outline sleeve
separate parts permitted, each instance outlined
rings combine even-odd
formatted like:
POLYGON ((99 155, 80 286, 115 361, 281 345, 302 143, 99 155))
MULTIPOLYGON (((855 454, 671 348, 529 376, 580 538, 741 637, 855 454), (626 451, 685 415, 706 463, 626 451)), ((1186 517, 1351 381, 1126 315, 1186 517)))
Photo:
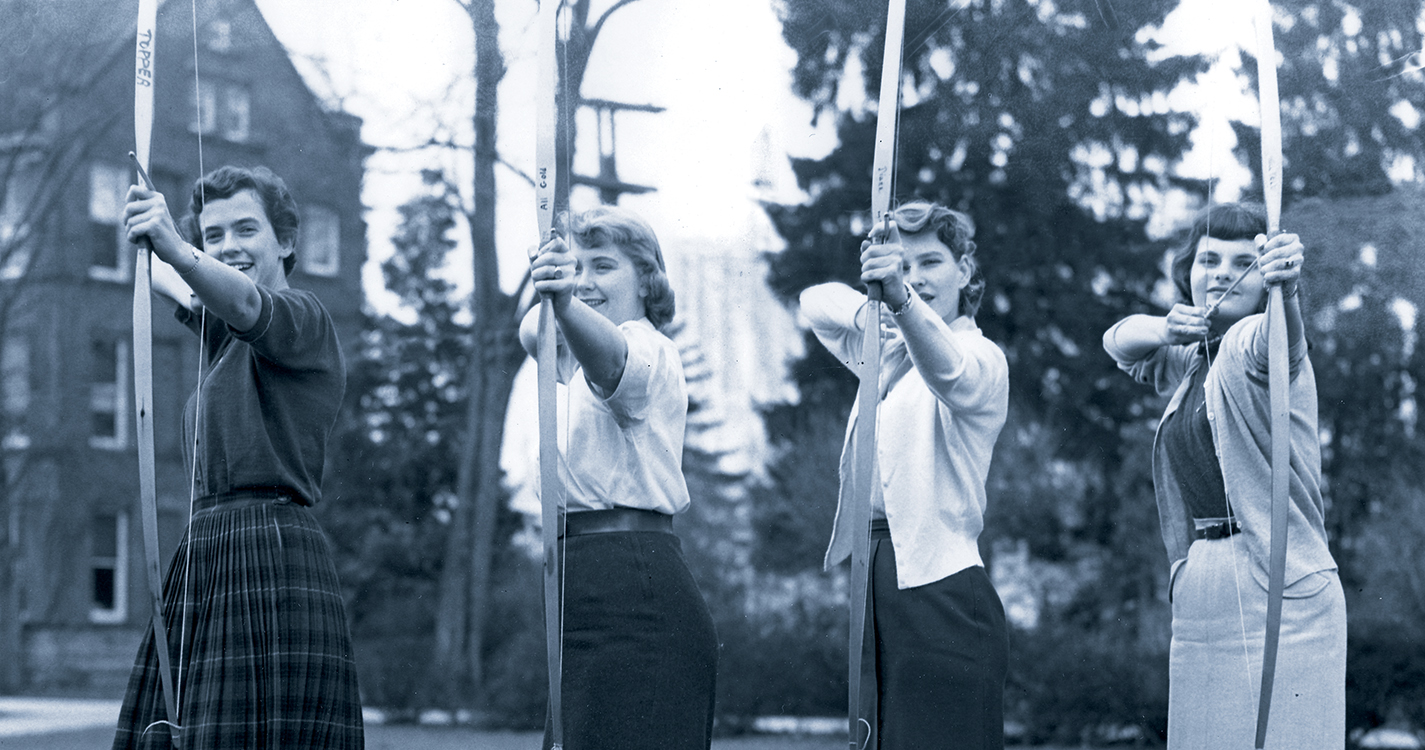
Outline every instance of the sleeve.
MULTIPOLYGON (((1115 361, 1120 369, 1127 373, 1139 383, 1152 386, 1157 394, 1167 396, 1173 393, 1186 373, 1193 349, 1192 345, 1176 345, 1159 347, 1146 356, 1136 360, 1129 357, 1115 346, 1105 343, 1105 350, 1115 361)), ((1112 336, 1108 336, 1108 341, 1112 341, 1112 336)), ((1121 320, 1114 328, 1122 324, 1121 320)))
MULTIPOLYGON (((1222 349, 1235 358, 1240 358, 1243 369, 1255 381, 1266 383, 1268 379, 1270 342, 1267 314, 1259 313, 1247 317, 1235 324, 1224 337, 1222 349)), ((1307 348, 1303 335, 1301 340, 1292 343, 1288 350, 1289 376, 1294 380, 1306 356, 1307 348)))
POLYGON ((316 370, 331 369, 333 361, 340 362, 340 348, 334 324, 325 308, 314 294, 303 290, 287 289, 274 292, 258 286, 262 304, 258 320, 251 329, 245 332, 229 331, 234 337, 249 344, 257 355, 272 363, 290 370, 316 370))
POLYGON ((619 326, 627 341, 627 356, 623 373, 616 389, 605 397, 590 384, 590 389, 611 411, 620 425, 645 420, 648 416, 650 405, 660 392, 672 388, 683 394, 685 387, 677 348, 664 336, 636 320, 619 326))
POLYGON ((826 283, 807 288, 800 294, 800 322, 809 327, 828 351, 854 373, 859 360, 863 331, 856 320, 867 298, 844 283, 826 283))
POLYGON ((922 365, 912 349, 911 355, 923 380, 939 401, 959 411, 1003 411, 1007 403, 1009 389, 1007 360, 1002 350, 992 342, 977 333, 956 333, 946 329, 947 345, 956 347, 960 355, 954 368, 936 371, 922 365))

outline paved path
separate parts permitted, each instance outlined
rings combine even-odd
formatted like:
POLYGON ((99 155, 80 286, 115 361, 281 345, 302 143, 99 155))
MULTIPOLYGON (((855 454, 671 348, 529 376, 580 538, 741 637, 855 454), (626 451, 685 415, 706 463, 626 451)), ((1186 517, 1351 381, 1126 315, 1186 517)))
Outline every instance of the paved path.
POLYGON ((115 726, 121 704, 120 700, 98 700, 35 698, 0 696, 0 747, 12 746, 4 740, 10 738, 64 731, 81 730, 115 726))
MULTIPOLYGON (((121 701, 50 698, 0 697, 0 750, 102 750, 111 744, 121 701)), ((467 750, 473 746, 488 750, 537 750, 541 738, 538 732, 488 732, 465 728, 406 725, 383 725, 375 723, 379 713, 367 716, 366 737, 368 750, 404 750, 415 747, 425 750, 467 750)), ((755 737, 719 739, 713 742, 713 750, 842 750, 845 740, 829 737, 755 737)))

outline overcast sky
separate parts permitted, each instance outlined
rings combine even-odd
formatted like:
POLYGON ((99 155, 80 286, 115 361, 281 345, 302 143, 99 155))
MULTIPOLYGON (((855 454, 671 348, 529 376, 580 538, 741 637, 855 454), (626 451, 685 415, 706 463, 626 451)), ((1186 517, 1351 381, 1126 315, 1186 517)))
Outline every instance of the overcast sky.
MULTIPOLYGON (((623 204, 645 214, 666 242, 687 238, 726 243, 735 253, 755 209, 750 185, 757 165, 754 146, 765 129, 772 139, 774 172, 790 183, 782 154, 816 156, 835 146, 831 129, 812 126, 809 109, 789 93, 790 69, 796 58, 782 40, 771 0, 640 0, 616 12, 598 40, 582 92, 586 96, 667 107, 663 114, 623 114, 618 124, 619 170, 623 180, 658 186, 655 194, 625 197, 623 204)), ((364 140, 375 146, 404 146, 453 129, 467 143, 472 86, 469 81, 473 45, 469 21, 452 0, 257 0, 266 18, 319 93, 341 96, 345 108, 364 119, 364 140), (326 72, 318 77, 304 57, 322 58, 326 72)), ((1229 161, 1233 141, 1226 117, 1255 119, 1255 104, 1240 94, 1235 45, 1251 42, 1252 28, 1241 0, 1187 0, 1168 22, 1163 34, 1174 50, 1218 55, 1222 64, 1207 78, 1209 90, 1185 89, 1173 97, 1173 106, 1198 112, 1211 126, 1203 129, 1188 171, 1224 177, 1223 199, 1234 198, 1247 173, 1229 161)), ((499 146, 503 158, 527 172, 533 156, 534 0, 498 0, 497 7, 508 72, 501 86, 499 146)), ((433 165, 466 170, 459 159, 379 153, 370 160, 365 199, 369 207, 368 293, 380 291, 378 262, 389 254, 397 206, 419 191, 418 169, 433 165)), ((500 199, 497 221, 506 287, 516 283, 524 267, 523 251, 535 235, 532 191, 516 173, 502 167, 497 174, 500 199)), ((593 172, 594 144, 581 143, 579 172, 593 172)), ((455 257, 453 277, 468 276, 468 257, 455 257)), ((593 138, 594 127, 586 122, 580 138, 593 138)))

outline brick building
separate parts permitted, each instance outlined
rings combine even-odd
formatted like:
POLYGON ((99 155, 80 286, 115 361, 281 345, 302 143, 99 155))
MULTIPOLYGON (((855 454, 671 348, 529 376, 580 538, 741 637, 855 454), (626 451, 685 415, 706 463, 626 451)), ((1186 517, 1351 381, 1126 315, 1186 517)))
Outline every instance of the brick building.
MULTIPOLYGON (((126 155, 133 147, 133 64, 136 2, 98 3, 85 0, 0 0, 6 28, 0 34, 0 246, 0 431, 4 458, 0 483, 0 691, 119 694, 150 612, 144 575, 132 387, 131 314, 134 255, 119 231, 123 194, 134 178, 126 155)), ((304 213, 292 285, 317 291, 332 313, 348 349, 356 343, 361 303, 360 271, 366 252, 360 193, 366 147, 360 142, 358 118, 325 109, 304 83, 252 0, 198 0, 196 24, 190 3, 162 2, 159 11, 151 175, 178 214, 201 167, 208 171, 224 164, 267 165, 286 179, 304 213), (199 75, 195 86, 194 27, 199 75)), ((197 379, 197 340, 172 319, 170 305, 155 299, 153 359, 161 544, 166 563, 188 519, 189 490, 181 452, 181 410, 197 379)))

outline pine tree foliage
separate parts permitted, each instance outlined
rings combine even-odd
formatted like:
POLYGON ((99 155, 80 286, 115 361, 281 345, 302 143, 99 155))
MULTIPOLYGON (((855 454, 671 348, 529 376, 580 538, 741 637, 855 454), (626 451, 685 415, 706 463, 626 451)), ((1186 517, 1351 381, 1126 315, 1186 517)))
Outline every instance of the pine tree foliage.
MULTIPOLYGON (((978 254, 990 284, 978 321, 988 336, 1007 348, 1014 379, 1014 401, 1065 430, 1061 450, 1080 455, 1105 441, 1132 403, 1092 341, 1129 305, 1147 298, 1158 259, 1142 228, 1159 195, 1182 183, 1169 170, 1186 145, 1193 116, 1168 109, 1165 92, 1203 66, 1195 57, 1150 61, 1159 48, 1137 31, 1160 21, 1174 3, 1008 2, 909 3, 897 169, 897 202, 924 197, 967 212, 977 223, 978 254)), ((799 93, 837 119, 840 146, 825 159, 794 162, 799 182, 813 199, 805 206, 771 206, 770 213, 789 248, 772 260, 772 286, 786 296, 825 279, 853 280, 857 250, 866 231, 875 118, 872 113, 880 74, 884 8, 878 3, 787 2, 784 8, 785 38, 800 54, 795 76, 799 93), (845 88, 864 96, 866 107, 834 109, 845 88)), ((804 373, 815 391, 826 370, 823 363, 804 373)))
MULTIPOLYGON (((1118 372, 1099 346, 1104 329, 1129 312, 1161 313, 1162 254, 1170 245, 1147 234, 1147 221, 1172 191, 1187 190, 1190 204, 1204 201, 1207 187, 1175 175, 1198 115, 1170 107, 1168 93, 1206 70, 1206 59, 1167 56, 1153 35, 1176 1, 909 0, 895 201, 925 198, 964 211, 977 223, 978 256, 989 285, 976 322, 1008 354, 1012 408, 991 469, 984 549, 993 569, 993 551, 1027 541, 1030 567, 1075 571, 1068 590, 1038 592, 1045 607, 1038 631, 1018 633, 1009 689, 1009 714, 1027 720, 1024 739, 1081 741, 1117 720, 1136 724, 1140 739, 1161 735, 1167 617, 1165 568, 1152 499, 1149 451, 1161 402, 1118 372), (1098 686, 1092 711, 1045 688, 1069 683, 1098 686)), ((1414 218, 1379 227, 1328 231, 1329 217, 1378 216, 1365 202, 1339 212, 1311 211, 1307 202, 1292 217, 1322 236, 1320 269, 1332 290, 1319 300, 1310 287, 1328 490, 1330 532, 1345 545, 1414 550, 1402 536, 1379 538, 1381 497, 1401 497, 1402 510, 1419 501, 1398 491, 1414 482, 1414 392, 1419 360, 1401 323, 1402 299, 1419 310, 1418 292, 1398 261, 1412 246, 1414 218), (1364 268, 1357 256, 1370 241, 1380 250, 1380 269, 1364 268)), ((1402 180, 1420 179, 1421 2, 1275 2, 1289 203, 1311 197, 1380 196, 1402 180)), ((806 286, 833 279, 855 284, 858 248, 867 231, 876 102, 882 61, 885 2, 784 0, 784 38, 796 50, 795 91, 835 124, 840 144, 825 157, 792 161, 807 203, 767 207, 788 248, 771 259, 770 283, 790 304, 806 286)), ((808 460, 830 471, 847 410, 855 392, 853 376, 809 339, 807 357, 792 368, 803 400, 768 413, 768 432, 781 454, 756 511, 776 534, 760 534, 753 559, 773 570, 815 569, 835 486, 809 480, 808 460)), ((1234 123, 1241 163, 1260 170, 1256 121, 1234 123)), ((1239 74, 1243 95, 1256 96, 1251 65, 1239 74)), ((1411 214, 1411 196, 1380 210, 1411 214)))
MULTIPOLYGON (((1363 2, 1276 0, 1275 13, 1284 142, 1284 200, 1288 205, 1298 199, 1312 196, 1327 198, 1385 194, 1399 181, 1425 179, 1425 135, 1419 127, 1425 101, 1425 45, 1422 41, 1422 4, 1413 0, 1368 0, 1363 2)), ((1260 181, 1259 134, 1255 123, 1235 123, 1240 155, 1260 181)), ((1247 71, 1255 81, 1255 60, 1247 71)))

